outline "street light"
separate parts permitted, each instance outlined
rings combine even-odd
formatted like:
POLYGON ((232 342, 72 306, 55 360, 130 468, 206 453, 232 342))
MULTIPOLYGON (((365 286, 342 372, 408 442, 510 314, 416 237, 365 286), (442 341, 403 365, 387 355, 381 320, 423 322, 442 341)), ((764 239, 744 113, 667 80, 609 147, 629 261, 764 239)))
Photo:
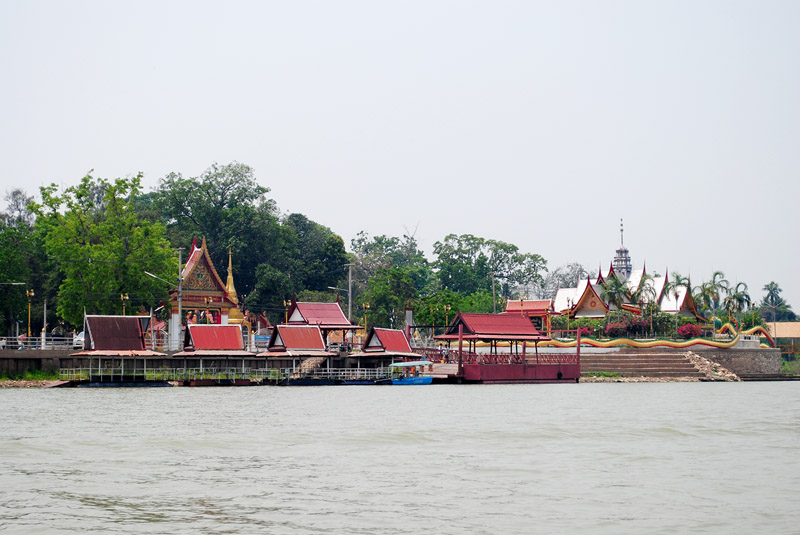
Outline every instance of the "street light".
POLYGON ((369 303, 365 302, 363 305, 364 311, 364 328, 365 336, 366 338, 367 330, 367 312, 370 307, 369 303))
POLYGON ((446 317, 446 321, 445 322, 446 326, 449 325, 449 311, 451 310, 451 306, 449 304, 445 304, 444 307, 446 317))
POLYGON ((28 298, 28 319, 27 338, 30 338, 31 334, 31 330, 30 326, 31 322, 31 306, 32 298, 35 294, 33 289, 26 290, 26 294, 28 298))
POLYGON ((290 304, 291 306, 291 301, 289 300, 283 300, 283 304, 285 308, 285 324, 288 324, 288 311, 290 304))
POLYGON ((128 299, 129 301, 129 296, 126 292, 125 294, 120 294, 120 298, 122 303, 122 314, 124 317, 126 313, 125 308, 125 303, 128 299))
POLYGON ((676 310, 675 311, 675 339, 679 338, 678 337, 678 332, 677 334, 678 326, 678 315, 680 310, 680 306, 678 304, 678 300, 679 294, 677 290, 678 289, 676 289, 673 294, 675 301, 676 310))

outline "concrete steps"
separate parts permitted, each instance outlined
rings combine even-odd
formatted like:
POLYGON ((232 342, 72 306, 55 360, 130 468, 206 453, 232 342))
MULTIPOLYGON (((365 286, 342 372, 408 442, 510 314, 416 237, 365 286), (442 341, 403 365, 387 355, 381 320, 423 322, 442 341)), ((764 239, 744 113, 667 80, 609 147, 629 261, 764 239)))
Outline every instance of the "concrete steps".
POLYGON ((616 373, 623 377, 686 377, 701 378, 705 375, 696 369, 694 365, 679 353, 608 353, 606 354, 589 354, 581 355, 581 373, 587 375, 591 372, 601 372, 616 373))

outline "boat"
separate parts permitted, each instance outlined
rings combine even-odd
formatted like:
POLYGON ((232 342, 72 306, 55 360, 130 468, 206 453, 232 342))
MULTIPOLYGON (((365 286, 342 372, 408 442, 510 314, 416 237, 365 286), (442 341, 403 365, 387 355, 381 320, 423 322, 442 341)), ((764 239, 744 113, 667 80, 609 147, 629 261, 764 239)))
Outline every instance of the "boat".
POLYGON ((433 379, 432 375, 433 367, 433 362, 425 360, 416 360, 418 361, 401 362, 393 363, 389 366, 391 373, 393 385, 424 385, 431 384, 433 379))

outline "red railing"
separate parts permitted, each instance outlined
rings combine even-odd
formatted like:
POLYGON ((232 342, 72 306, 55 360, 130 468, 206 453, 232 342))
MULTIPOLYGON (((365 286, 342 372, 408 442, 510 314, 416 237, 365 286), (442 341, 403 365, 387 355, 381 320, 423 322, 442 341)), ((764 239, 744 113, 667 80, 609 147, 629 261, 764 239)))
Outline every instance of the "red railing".
MULTIPOLYGON (((575 353, 539 353, 538 356, 534 353, 527 352, 526 355, 505 353, 495 354, 475 353, 464 351, 462 359, 463 364, 524 364, 522 363, 545 365, 575 364, 579 363, 579 356, 575 353)), ((412 348, 415 353, 423 354, 429 360, 436 362, 458 362, 458 350, 452 350, 448 352, 440 351, 435 348, 412 348)))

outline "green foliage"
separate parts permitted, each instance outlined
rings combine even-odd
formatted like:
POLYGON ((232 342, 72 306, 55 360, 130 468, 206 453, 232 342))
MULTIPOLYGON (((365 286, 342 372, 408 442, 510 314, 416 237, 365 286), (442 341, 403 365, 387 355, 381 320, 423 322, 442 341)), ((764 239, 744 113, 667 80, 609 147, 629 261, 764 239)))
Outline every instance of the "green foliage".
POLYGON ((236 276, 237 292, 247 294, 254 288, 257 265, 264 263, 285 270, 292 251, 287 250, 294 237, 280 228, 275 202, 265 197, 270 190, 257 184, 251 167, 235 162, 225 165, 214 164, 198 177, 185 178, 179 173, 170 173, 160 181, 158 189, 151 197, 141 196, 137 199, 137 209, 151 217, 158 217, 166 225, 168 237, 173 247, 186 247, 195 238, 205 237, 211 260, 222 276, 228 263, 228 250, 232 252, 233 266, 236 276))
POLYGON ((796 314, 791 310, 791 306, 787 303, 781 295, 782 290, 776 282, 772 281, 763 287, 763 291, 767 292, 760 304, 759 310, 762 318, 767 321, 796 321, 796 314))
POLYGON ((51 381, 60 379, 57 371, 47 372, 40 370, 28 370, 23 373, 14 375, 0 374, 0 381, 18 380, 33 381, 51 381))
POLYGON ((413 279, 408 268, 396 267, 390 267, 378 271, 370 280, 363 297, 363 302, 369 304, 368 315, 368 324, 400 329, 404 323, 405 307, 417 294, 413 279))
POLYGON ((304 289, 322 291, 334 285, 343 278, 345 271, 344 264, 348 262, 342 238, 334 233, 328 228, 310 220, 303 214, 290 214, 283 223, 290 236, 287 252, 292 260, 288 268, 296 290, 304 289))
POLYGON ((443 241, 434 243, 434 254, 438 257, 434 265, 437 270, 436 274, 441 288, 449 289, 464 295, 472 294, 480 290, 492 291, 492 281, 495 281, 497 295, 509 298, 515 289, 541 287, 544 282, 542 273, 546 271, 546 260, 537 254, 521 253, 516 245, 496 240, 489 240, 468 234, 459 235, 449 234, 443 241))
POLYGON ((793 376, 800 376, 800 360, 783 360, 782 363, 781 373, 784 375, 793 376))
POLYGON ((599 371, 589 371, 587 372, 581 372, 581 375, 587 377, 613 378, 621 377, 621 374, 617 372, 599 371))
POLYGON ((175 274, 175 258, 164 235, 164 228, 161 224, 144 221, 137 217, 133 205, 133 200, 140 191, 141 176, 110 181, 86 175, 77 186, 72 186, 59 193, 56 184, 41 188, 42 204, 31 204, 37 216, 36 227, 43 237, 44 249, 64 275, 59 288, 58 315, 73 325, 81 325, 84 309, 89 313, 120 313, 122 307, 121 294, 128 294, 130 298, 129 306, 152 306, 167 297, 163 284, 145 274, 145 269, 165 279, 175 274))

